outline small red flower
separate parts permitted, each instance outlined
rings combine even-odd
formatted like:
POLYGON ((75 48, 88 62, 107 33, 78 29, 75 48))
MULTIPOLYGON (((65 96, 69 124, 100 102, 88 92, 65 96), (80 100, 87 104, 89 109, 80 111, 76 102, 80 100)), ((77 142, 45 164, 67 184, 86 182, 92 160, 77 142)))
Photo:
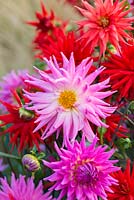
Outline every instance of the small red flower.
POLYGON ((49 14, 46 9, 43 3, 42 1, 41 4, 42 11, 41 13, 37 12, 36 11, 36 15, 37 21, 30 21, 26 23, 32 26, 36 27, 36 33, 35 37, 33 41, 34 47, 36 49, 38 49, 47 48, 45 47, 49 45, 49 37, 55 39, 55 37, 54 33, 53 33, 55 29, 63 28, 64 29, 66 27, 67 23, 59 19, 55 16, 53 11, 49 14))
POLYGON ((112 177, 118 180, 118 185, 112 185, 111 190, 112 188, 113 193, 108 193, 108 200, 134 200, 134 164, 133 167, 132 172, 131 174, 130 165, 130 159, 129 161, 128 159, 126 168, 123 172, 123 170, 117 171, 119 172, 114 172, 112 176, 114 176, 112 177))
POLYGON ((120 55, 118 54, 112 54, 110 55, 112 56, 107 59, 109 60, 102 64, 106 67, 106 70, 104 72, 104 74, 108 77, 110 77, 110 83, 112 87, 113 90, 118 90, 119 98, 123 98, 124 97, 133 100, 134 98, 134 42, 130 42, 129 44, 122 43, 121 45, 121 49, 122 51, 120 55))
POLYGON ((40 130, 34 133, 33 132, 34 128, 35 130, 35 124, 34 122, 36 118, 36 115, 32 112, 28 110, 26 110, 22 104, 20 99, 16 92, 13 92, 14 97, 18 103, 18 106, 14 105, 1 101, 0 102, 5 106, 9 113, 7 114, 0 115, 0 120, 4 123, 0 124, 0 127, 2 127, 6 125, 10 125, 8 129, 7 127, 6 130, 1 133, 1 135, 4 134, 9 133, 10 137, 10 142, 14 148, 15 145, 16 146, 18 147, 18 151, 20 152, 25 148, 23 147, 27 146, 31 148, 35 145, 38 149, 39 151, 39 143, 41 142, 40 135, 40 130))
POLYGON ((45 33, 49 31, 53 30, 54 26, 53 24, 55 17, 53 11, 51 11, 50 15, 48 14, 43 3, 41 2, 42 13, 36 12, 36 15, 37 21, 31 21, 27 22, 28 24, 36 27, 38 31, 39 29, 40 31, 45 33))

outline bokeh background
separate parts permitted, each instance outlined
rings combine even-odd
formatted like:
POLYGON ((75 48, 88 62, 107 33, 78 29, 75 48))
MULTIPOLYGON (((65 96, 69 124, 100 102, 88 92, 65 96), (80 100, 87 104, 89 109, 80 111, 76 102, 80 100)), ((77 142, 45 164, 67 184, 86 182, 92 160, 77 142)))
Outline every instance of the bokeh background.
MULTIPOLYGON (((35 11, 40 11, 41 10, 40 5, 40 0, 0 0, 0 77, 8 72, 12 69, 19 69, 26 68, 31 69, 34 62, 34 55, 32 49, 32 42, 34 35, 34 28, 30 26, 29 26, 24 22, 29 21, 36 19, 35 18, 35 11)), ((66 20, 70 20, 73 22, 76 20, 80 19, 80 17, 75 8, 74 8, 69 4, 65 3, 64 0, 42 0, 48 10, 54 10, 55 14, 60 18, 66 20)))

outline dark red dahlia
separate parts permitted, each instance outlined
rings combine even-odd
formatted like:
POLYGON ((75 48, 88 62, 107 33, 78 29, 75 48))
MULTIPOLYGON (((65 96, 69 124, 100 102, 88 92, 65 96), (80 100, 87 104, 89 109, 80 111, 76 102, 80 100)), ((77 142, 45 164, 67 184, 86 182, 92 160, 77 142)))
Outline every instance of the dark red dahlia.
POLYGON ((110 77, 110 83, 112 87, 113 90, 118 90, 119 98, 125 98, 133 100, 134 98, 134 42, 130 42, 129 44, 123 43, 121 45, 121 54, 111 54, 111 58, 110 56, 108 59, 109 60, 102 64, 106 67, 106 70, 104 72, 105 76, 110 77))
POLYGON ((4 134, 9 133, 10 137, 10 142, 12 145, 12 147, 16 146, 18 147, 18 151, 20 152, 27 146, 31 148, 35 145, 39 150, 39 143, 41 142, 40 135, 40 130, 34 133, 33 132, 35 128, 35 124, 34 121, 36 120, 36 116, 35 113, 25 109, 24 106, 21 101, 19 96, 18 96, 16 92, 13 92, 14 97, 18 104, 17 106, 1 101, 0 101, 6 108, 8 112, 8 114, 6 114, 0 115, 0 120, 4 123, 0 124, 0 127, 2 127, 6 125, 10 125, 5 131, 1 133, 1 135, 4 134))
POLYGON ((112 188, 113 193, 108 193, 108 200, 134 200, 134 164, 133 167, 132 172, 131 174, 130 164, 130 160, 127 161, 126 169, 124 170, 125 171, 121 170, 117 172, 115 172, 112 174, 113 178, 117 179, 118 181, 118 185, 112 185, 111 190, 112 188))

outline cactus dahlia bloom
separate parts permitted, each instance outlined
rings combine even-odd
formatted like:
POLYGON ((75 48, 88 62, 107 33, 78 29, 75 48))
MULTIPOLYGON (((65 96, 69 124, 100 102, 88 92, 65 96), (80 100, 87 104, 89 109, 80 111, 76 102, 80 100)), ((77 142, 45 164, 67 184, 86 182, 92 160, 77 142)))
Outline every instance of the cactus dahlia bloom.
POLYGON ((118 95, 119 99, 124 98, 131 100, 134 100, 134 60, 134 41, 130 41, 129 44, 127 44, 121 43, 121 50, 122 50, 120 54, 110 54, 112 55, 107 58, 109 59, 102 64, 106 67, 106 70, 104 72, 105 77, 110 77, 110 83, 112 87, 113 90, 118 90, 118 95))
POLYGON ((121 170, 117 172, 115 172, 112 174, 112 178, 113 177, 118 180, 118 185, 112 185, 111 188, 113 191, 113 193, 108 193, 108 200, 133 200, 134 198, 134 163, 132 168, 131 170, 130 160, 127 160, 126 170, 125 168, 125 170, 121 170))
POLYGON ((105 53, 108 42, 109 42, 116 47, 115 48, 119 51, 120 49, 119 42, 122 41, 126 42, 125 41, 130 38, 129 34, 125 30, 129 31, 133 29, 130 22, 134 22, 134 17, 127 17, 128 13, 134 8, 131 8, 127 9, 127 4, 125 4, 126 0, 121 1, 117 0, 113 1, 114 0, 105 0, 103 3, 103 0, 95 0, 95 7, 91 6, 88 2, 83 0, 82 2, 83 2, 84 9, 78 7, 78 9, 84 17, 88 18, 79 22, 78 23, 82 29, 82 27, 87 27, 87 31, 83 34, 82 38, 88 38, 88 43, 92 44, 91 45, 91 48, 94 49, 94 47, 99 46, 100 48, 100 55, 104 54, 105 53))
POLYGON ((5 106, 8 112, 9 113, 0 115, 0 120, 1 122, 0 127, 4 127, 5 125, 9 126, 3 131, 2 131, 0 135, 3 135, 8 133, 10 137, 10 144, 12 144, 13 149, 15 146, 18 147, 18 151, 21 152, 27 145, 30 149, 31 148, 35 145, 39 150, 39 145, 41 141, 40 136, 40 130, 34 134, 33 131, 35 129, 35 125, 34 121, 37 119, 35 113, 25 109, 23 103, 22 105, 22 100, 25 105, 25 99, 22 97, 21 99, 15 91, 11 93, 12 94, 18 105, 14 105, 4 102, 0 100, 0 104, 1 102, 3 106, 5 106))
POLYGON ((82 33, 80 31, 78 36, 77 34, 76 36, 75 32, 71 31, 73 32, 64 33, 66 32, 62 29, 57 29, 59 28, 55 29, 53 33, 55 36, 55 38, 52 38, 50 34, 49 38, 48 36, 49 46, 48 43, 44 43, 42 48, 40 48, 40 51, 38 55, 36 56, 41 57, 42 60, 45 57, 50 58, 51 55, 54 55, 59 63, 62 62, 62 57, 60 52, 63 52, 66 57, 69 58, 70 58, 71 51, 72 52, 74 52, 74 56, 75 62, 76 64, 80 64, 80 63, 83 59, 88 57, 90 56, 92 52, 90 50, 90 45, 83 45, 87 42, 84 40, 82 41, 77 39, 80 37, 81 37, 82 33))
POLYGON ((101 146, 95 147, 97 141, 96 137, 90 146, 86 147, 83 139, 80 144, 76 140, 72 146, 69 142, 66 150, 62 148, 60 150, 56 144, 56 150, 61 160, 55 162, 51 162, 43 161, 44 165, 52 169, 54 173, 48 177, 44 179, 55 183, 49 190, 51 191, 55 190, 60 192, 59 196, 56 200, 61 200, 65 196, 67 196, 67 199, 72 200, 76 199, 79 200, 97 200, 100 196, 103 200, 107 199, 106 191, 111 191, 110 186, 117 183, 115 179, 110 176, 110 173, 118 170, 118 167, 112 165, 118 161, 109 159, 112 155, 114 151, 112 150, 105 152, 106 148, 101 146))
POLYGON ((4 180, 2 177, 0 180, 1 184, 0 193, 0 200, 47 200, 45 199, 49 200, 53 199, 49 196, 49 193, 43 194, 43 187, 41 181, 35 189, 34 183, 32 178, 28 178, 26 182, 25 179, 25 177, 21 175, 20 176, 17 180, 14 175, 15 174, 12 174, 11 181, 11 187, 8 183, 5 177, 4 180))
POLYGON ((41 4, 42 13, 38 12, 36 12, 36 15, 37 21, 28 21, 27 23, 32 26, 36 27, 37 30, 42 32, 45 33, 49 31, 52 31, 54 27, 54 23, 55 17, 53 11, 50 12, 52 13, 48 14, 44 5, 42 1, 41 4))
POLYGON ((110 86, 108 85, 109 79, 106 80, 97 84, 93 83, 97 76, 105 69, 101 67, 92 73, 91 74, 87 74, 92 64, 92 61, 89 62, 90 57, 85 59, 77 66, 75 66, 74 58, 72 53, 69 61, 62 53, 63 61, 63 66, 60 68, 55 58, 49 60, 45 59, 47 63, 48 67, 51 71, 50 75, 47 72, 37 69, 37 71, 40 75, 42 79, 38 79, 32 76, 29 76, 29 80, 27 82, 41 88, 43 90, 40 92, 31 93, 26 91, 26 95, 31 101, 31 105, 27 109, 35 110, 39 116, 36 121, 40 124, 36 127, 35 131, 39 130, 41 127, 46 126, 46 128, 42 136, 42 139, 45 139, 55 132, 59 133, 62 128, 63 132, 63 142, 66 146, 66 142, 70 139, 73 143, 79 131, 83 131, 83 133, 89 141, 92 141, 94 134, 90 126, 89 121, 99 127, 103 126, 107 127, 105 123, 102 122, 101 118, 105 118, 115 111, 115 107, 109 107, 111 106, 102 99, 109 96, 113 93, 110 91, 101 91, 110 86))

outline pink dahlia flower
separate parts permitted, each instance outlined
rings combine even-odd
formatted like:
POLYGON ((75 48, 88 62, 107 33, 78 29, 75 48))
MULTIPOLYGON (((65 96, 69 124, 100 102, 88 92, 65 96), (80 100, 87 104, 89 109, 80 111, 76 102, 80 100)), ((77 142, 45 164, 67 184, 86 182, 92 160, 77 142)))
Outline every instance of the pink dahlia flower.
POLYGON ((101 146, 95 147, 97 141, 96 137, 93 142, 90 146, 86 147, 84 139, 80 144, 76 140, 73 146, 68 143, 67 150, 61 148, 60 150, 56 144, 56 150, 60 157, 60 161, 52 162, 43 161, 44 165, 52 169, 55 173, 44 179, 55 183, 49 190, 51 191, 55 190, 60 191, 59 196, 56 200, 61 200, 65 196, 67 196, 67 199, 72 200, 76 199, 79 200, 98 200, 98 196, 105 200, 107 199, 106 190, 111 192, 110 186, 117 183, 116 179, 112 178, 109 174, 120 169, 112 164, 118 162, 115 160, 108 160, 112 155, 114 151, 112 150, 105 152, 106 148, 101 146))
POLYGON ((99 46, 100 48, 100 53, 101 55, 105 53, 107 45, 109 41, 112 45, 114 45, 117 50, 120 51, 119 41, 126 41, 126 39, 130 39, 129 33, 125 30, 129 31, 133 29, 131 25, 132 22, 134 22, 134 17, 127 17, 128 13, 130 13, 131 12, 133 8, 127 8, 126 0, 121 1, 117 0, 113 1, 114 0, 104 0, 106 1, 100 0, 95 0, 95 7, 91 6, 88 2, 83 0, 83 5, 85 9, 77 7, 83 16, 87 18, 86 20, 79 21, 78 23, 82 29, 82 27, 87 27, 87 31, 83 34, 82 38, 87 38, 88 42, 86 42, 91 44, 91 48, 94 49, 94 47, 99 46))
POLYGON ((91 122, 97 126, 101 127, 102 126, 106 127, 108 126, 100 119, 105 118, 115 111, 115 107, 109 107, 111 106, 102 99, 109 96, 113 93, 110 91, 104 91, 104 89, 109 87, 108 83, 109 79, 106 80, 97 84, 93 83, 98 75, 105 69, 101 67, 90 74, 88 74, 89 69, 92 65, 92 61, 89 62, 90 57, 85 59, 77 66, 75 66, 74 58, 72 53, 69 61, 62 53, 63 61, 63 66, 60 68, 55 58, 49 60, 45 59, 47 63, 48 67, 52 72, 48 74, 47 72, 37 69, 37 71, 40 75, 41 79, 36 78, 32 76, 29 76, 29 80, 27 82, 42 89, 42 91, 33 93, 26 92, 26 96, 31 100, 31 105, 27 108, 35 111, 39 116, 35 122, 39 123, 35 130, 36 131, 45 126, 47 126, 42 136, 42 139, 45 139, 55 132, 59 133, 62 128, 63 132, 63 142, 66 146, 66 142, 70 139, 73 143, 77 135, 78 131, 82 131, 86 138, 90 141, 94 138, 94 134, 90 126, 89 122, 91 122))
MULTIPOLYGON (((24 80, 26 79, 26 75, 27 71, 25 70, 20 70, 20 72, 19 70, 17 74, 15 71, 12 71, 8 74, 4 76, 3 77, 1 82, 0 83, 0 100, 6 101, 8 103, 15 104, 15 102, 13 96, 11 92, 13 90, 19 90, 19 89, 21 90, 24 86, 25 85, 24 80)), ((3 106, 0 107, 3 109, 3 106)))
POLYGON ((41 181, 39 184, 35 189, 34 183, 32 178, 30 178, 26 181, 25 182, 25 177, 20 175, 20 176, 17 180, 14 175, 14 173, 11 178, 11 187, 8 183, 5 177, 4 180, 2 177, 0 180, 1 184, 0 195, 0 200, 49 200, 53 199, 49 196, 49 193, 43 194, 43 187, 41 181))

